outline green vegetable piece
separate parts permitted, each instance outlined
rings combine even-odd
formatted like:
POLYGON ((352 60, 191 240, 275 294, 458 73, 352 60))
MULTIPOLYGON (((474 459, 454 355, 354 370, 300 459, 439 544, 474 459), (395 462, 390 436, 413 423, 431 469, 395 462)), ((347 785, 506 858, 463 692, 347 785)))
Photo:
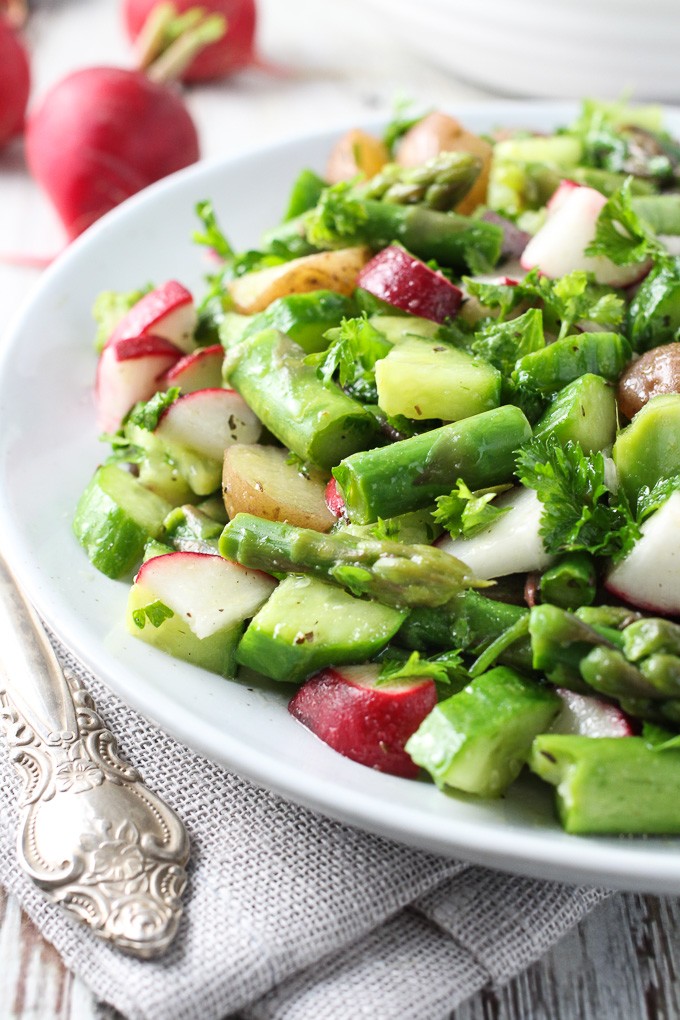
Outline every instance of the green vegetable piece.
POLYGON ((439 323, 422 317, 405 314, 377 314, 370 317, 370 323, 376 329, 393 345, 397 345, 415 337, 426 339, 437 339, 442 329, 439 323))
POLYGON ((294 182, 288 200, 288 204, 283 217, 284 222, 294 219, 315 206, 328 183, 311 169, 306 168, 301 171, 294 182))
POLYGON ((365 243, 377 251, 399 241, 414 256, 428 260, 433 259, 440 265, 474 273, 491 271, 500 256, 503 234, 501 229, 495 225, 451 212, 439 212, 420 205, 402 205, 358 197, 348 184, 338 184, 326 190, 316 208, 306 217, 306 239, 316 247, 324 249, 340 248, 365 243))
POLYGON ((549 395, 556 392, 577 378, 587 373, 598 375, 610 381, 616 381, 632 355, 628 340, 618 333, 596 332, 566 336, 542 349, 526 355, 518 361, 515 372, 518 384, 530 390, 549 395))
POLYGON ((278 681, 300 682, 319 670, 330 665, 364 662, 377 654, 395 634, 405 617, 406 612, 371 601, 356 598, 339 588, 312 577, 288 576, 277 588, 249 625, 238 647, 237 662, 278 681))
POLYGON ((385 519, 380 518, 374 523, 366 525, 350 524, 346 525, 344 529, 347 533, 359 538, 371 538, 383 541, 390 540, 407 544, 430 545, 442 534, 444 529, 435 521, 431 509, 427 508, 385 519))
POLYGON ((469 152, 457 151, 442 151, 419 166, 406 166, 396 163, 389 163, 365 183, 356 186, 355 191, 363 197, 403 205, 417 205, 444 212, 453 210, 466 195, 479 176, 482 165, 481 159, 469 152))
POLYGON ((439 496, 449 492, 453 481, 461 477, 472 490, 507 482, 513 474, 514 452, 531 435, 531 428, 523 412, 515 406, 506 405, 381 448, 355 454, 346 458, 333 470, 352 522, 362 524, 429 506, 439 496))
POLYGON ((615 441, 617 424, 617 409, 614 389, 599 375, 586 373, 567 385, 556 396, 534 427, 534 437, 541 437, 553 434, 562 446, 570 441, 579 443, 586 454, 608 449, 615 441))
MULTIPOLYGON (((420 650, 458 648, 471 655, 479 656, 494 642, 518 623, 528 618, 528 611, 525 607, 503 602, 488 597, 474 590, 466 590, 446 605, 432 609, 414 608, 398 633, 399 644, 420 650)), ((504 650, 498 659, 504 663, 525 671, 532 671, 532 655, 529 640, 519 640, 504 650)))
POLYGON ((555 693, 509 668, 500 666, 478 677, 461 691, 436 706, 406 744, 406 750, 415 762, 426 769, 440 787, 450 787, 484 797, 499 797, 519 774, 528 756, 534 737, 546 729, 559 711, 560 701, 555 693))
POLYGON ((116 465, 106 465, 98 468, 79 501, 73 523, 74 533, 94 566, 109 577, 118 578, 131 573, 141 562, 146 541, 159 535, 165 518, 172 508, 169 503, 146 488, 128 472, 116 465))
POLYGON ((128 292, 108 291, 101 292, 95 300, 92 310, 92 315, 97 325, 94 347, 97 352, 101 352, 109 337, 124 315, 153 288, 148 284, 145 288, 128 292))
POLYGON ((579 666, 581 675, 589 687, 606 696, 618 699, 625 698, 644 698, 651 699, 667 697, 680 693, 680 689, 675 691, 670 684, 665 690, 646 679, 639 668, 626 660, 624 653, 617 648, 601 646, 594 647, 582 657, 579 666))
POLYGON ((219 538, 223 529, 223 523, 216 521, 197 507, 188 504, 181 507, 175 508, 164 521, 164 534, 165 538, 175 550, 206 553, 217 552, 219 538))
POLYGON ((494 149, 494 159, 501 161, 508 161, 524 163, 539 163, 552 165, 567 170, 579 164, 582 153, 582 144, 577 138, 567 135, 553 135, 551 136, 534 136, 505 139, 497 143, 494 149))
POLYGON ((623 631, 623 651, 629 661, 638 662, 646 657, 659 652, 675 655, 680 655, 680 625, 664 618, 642 618, 629 624, 623 631))
POLYGON ((541 600, 572 611, 581 606, 593 604, 597 591, 597 575, 593 559, 587 554, 582 552, 568 553, 543 573, 540 582, 541 600))
POLYGON ((454 557, 434 547, 423 545, 404 545, 398 542, 354 537, 345 531, 325 534, 279 522, 269 521, 244 513, 238 513, 225 528, 219 542, 220 554, 247 567, 277 573, 308 573, 343 586, 356 595, 367 595, 396 606, 442 605, 475 582, 464 565, 454 557))
POLYGON ((675 341, 680 337, 680 258, 668 258, 659 262, 642 282, 631 302, 628 311, 628 334, 635 352, 641 353, 663 344, 675 341))
MULTIPOLYGON (((633 208, 636 213, 655 234, 676 236, 680 235, 680 196, 676 193, 640 195, 633 197, 631 203, 633 208)), ((634 180, 631 186, 631 194, 635 194, 635 188, 644 182, 634 180)))
POLYGON ((313 367, 304 363, 304 350, 277 329, 268 329, 230 349, 227 354, 225 370, 229 383, 238 390, 266 427, 289 449, 303 459, 324 468, 329 468, 348 455, 378 443, 378 423, 372 414, 334 385, 326 385, 319 379, 313 367))
POLYGON ((454 347, 442 343, 410 338, 392 348, 387 355, 376 363, 375 370, 379 406, 389 415, 403 415, 414 420, 433 419, 456 421, 499 406, 501 391, 501 373, 487 362, 454 347))
POLYGON ((606 644, 613 648, 612 642, 600 631, 588 626, 574 615, 557 606, 546 603, 531 608, 529 629, 531 640, 533 668, 542 673, 554 684, 583 692, 588 690, 579 668, 582 660, 594 646, 606 644))
POLYGON ((197 637, 181 614, 174 613, 158 601, 150 601, 153 597, 144 585, 134 584, 131 589, 128 601, 126 621, 128 629, 134 636, 172 656, 225 677, 234 677, 236 668, 236 649, 243 631, 243 624, 239 622, 203 638, 197 637))
POLYGON ((680 474, 680 394, 673 393, 656 396, 649 400, 635 416, 630 424, 620 432, 612 449, 612 456, 616 465, 620 485, 634 507, 644 487, 652 489, 658 481, 680 474))
POLYGON ((556 787, 556 806, 562 824, 567 832, 575 834, 659 834, 680 832, 680 752, 673 750, 657 751, 650 747, 642 737, 594 738, 556 734, 543 734, 535 737, 528 766, 539 776, 556 787))
POLYGON ((264 311, 254 315, 246 325, 239 339, 251 338, 263 330, 274 328, 284 333, 308 354, 325 350, 329 343, 324 334, 330 329, 339 326, 343 318, 352 315, 354 308, 353 302, 348 298, 330 290, 319 290, 301 294, 292 294, 275 300, 264 311))

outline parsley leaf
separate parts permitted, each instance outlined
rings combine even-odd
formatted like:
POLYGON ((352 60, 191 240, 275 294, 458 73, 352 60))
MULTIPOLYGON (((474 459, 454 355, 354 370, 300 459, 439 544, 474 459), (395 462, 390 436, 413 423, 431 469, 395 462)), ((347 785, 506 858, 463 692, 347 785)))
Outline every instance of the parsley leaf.
POLYGON ((308 215, 306 221, 306 233, 308 241, 316 247, 343 246, 347 238, 352 238, 361 234, 361 229, 366 221, 367 215, 363 202, 352 194, 352 186, 350 182, 343 181, 325 189, 317 205, 308 215))
POLYGON ((515 367, 516 362, 525 355, 541 349, 546 345, 543 329, 542 312, 536 308, 531 308, 522 315, 507 322, 492 321, 478 329, 470 346, 471 352, 485 359, 501 372, 504 380, 508 380, 515 367))
POLYGON ((431 678, 437 683, 448 687, 453 682, 457 682, 459 686, 467 682, 469 676, 463 665, 460 653, 455 649, 430 658, 422 659, 418 651, 413 651, 407 659, 388 658, 384 661, 375 686, 393 683, 414 678, 431 678))
POLYGON ((304 359, 306 363, 316 367, 318 377, 328 386, 336 376, 342 387, 348 390, 357 399, 370 403, 377 403, 374 368, 377 361, 385 357, 393 345, 371 323, 365 315, 360 317, 343 319, 339 327, 332 328, 323 335, 330 341, 326 351, 309 355, 304 359))
POLYGON ((665 249, 633 209, 630 190, 632 179, 628 178, 619 190, 613 193, 602 209, 598 218, 595 238, 586 249, 586 255, 607 257, 617 265, 628 266, 644 262, 648 257, 665 253, 665 249))
POLYGON ((546 551, 553 554, 582 550, 597 556, 609 557, 622 555, 624 542, 628 542, 635 525, 633 516, 623 496, 614 497, 605 480, 605 461, 601 452, 586 455, 578 442, 568 441, 562 448, 552 434, 546 437, 535 437, 519 449, 516 472, 523 485, 535 489, 543 507, 540 531, 546 551))
POLYGON ((212 201, 205 200, 198 203, 195 208, 196 213, 203 224, 203 232, 197 231, 193 235, 193 242, 205 246, 213 251, 221 258, 225 260, 234 259, 235 253, 230 243, 219 226, 212 201))
POLYGON ((143 629, 148 621, 156 629, 160 627, 165 620, 173 617, 174 613, 169 607, 157 599, 156 601, 133 611, 132 616, 133 621, 139 629, 143 629))
POLYGON ((147 401, 136 404, 126 418, 125 422, 135 425, 147 431, 152 431, 156 428, 163 413, 179 396, 181 390, 177 387, 172 387, 166 391, 157 393, 147 401))
POLYGON ((512 487, 508 484, 472 491, 462 479, 458 479, 455 487, 449 495, 442 495, 436 499, 437 508, 433 513, 434 520, 448 530, 453 537, 461 535, 467 538, 484 530, 509 509, 490 505, 496 496, 512 487))
POLYGON ((496 322, 507 321, 510 316, 515 316, 524 304, 542 307, 544 320, 548 329, 557 333, 559 338, 569 334, 575 324, 581 321, 589 321, 613 330, 622 322, 625 312, 624 302, 611 288, 595 284, 593 274, 577 270, 553 281, 542 275, 534 268, 518 283, 487 284, 465 279, 466 289, 484 305, 498 311, 496 322))

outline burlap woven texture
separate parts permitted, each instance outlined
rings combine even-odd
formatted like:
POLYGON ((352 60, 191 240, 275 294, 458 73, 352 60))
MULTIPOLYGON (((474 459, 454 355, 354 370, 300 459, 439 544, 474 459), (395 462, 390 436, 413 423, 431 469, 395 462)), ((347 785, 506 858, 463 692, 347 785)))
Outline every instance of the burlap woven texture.
POLYGON ((112 1004, 130 1020, 218 1020, 235 1013, 247 1020, 443 1020, 465 999, 489 983, 503 983, 540 956, 607 894, 603 891, 516 878, 414 850, 329 820, 255 787, 175 742, 128 708, 61 649, 63 662, 85 682, 107 723, 119 739, 121 753, 139 768, 149 785, 173 806, 188 827, 192 852, 185 916, 175 944, 162 960, 143 963, 117 953, 51 906, 18 870, 14 856, 18 778, 0 751, 0 881, 13 893, 65 961, 104 1002, 112 1004))

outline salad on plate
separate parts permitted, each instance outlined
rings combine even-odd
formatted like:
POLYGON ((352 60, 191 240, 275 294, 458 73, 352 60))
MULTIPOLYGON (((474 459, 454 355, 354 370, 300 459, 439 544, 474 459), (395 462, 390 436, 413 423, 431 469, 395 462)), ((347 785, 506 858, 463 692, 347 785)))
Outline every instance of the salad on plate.
POLYGON ((568 833, 674 834, 680 827, 680 553, 680 144, 665 131, 658 109, 588 101, 575 121, 549 135, 502 129, 480 137, 443 112, 397 117, 381 137, 356 129, 336 141, 323 175, 302 168, 282 218, 251 251, 234 251, 208 200, 200 203, 197 242, 210 250, 214 268, 197 298, 175 279, 97 297, 97 419, 111 452, 97 468, 75 511, 74 532, 95 567, 110 577, 132 579, 126 618, 130 633, 165 652, 229 678, 240 670, 291 686, 290 713, 336 751, 366 766, 408 779, 431 780, 451 795, 499 798, 526 768, 555 788, 557 814, 568 833))

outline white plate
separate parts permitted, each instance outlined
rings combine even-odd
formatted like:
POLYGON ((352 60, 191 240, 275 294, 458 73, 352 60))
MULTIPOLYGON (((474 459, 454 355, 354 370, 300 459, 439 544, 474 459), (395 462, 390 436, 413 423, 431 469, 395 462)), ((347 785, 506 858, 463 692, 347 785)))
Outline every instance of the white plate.
MULTIPOLYGON (((223 227, 238 247, 254 245, 262 231, 279 219, 292 180, 303 165, 322 168, 331 137, 306 138, 226 162, 198 165, 154 186, 96 224, 46 272, 36 293, 11 325, 0 368, 0 533, 2 544, 28 592, 47 621, 80 658, 130 704, 195 749, 251 779, 329 815, 421 847, 534 876, 661 892, 680 893, 680 840, 575 838, 564 834, 553 819, 551 789, 531 779, 516 784, 506 798, 495 803, 445 795, 429 784, 402 780, 369 770, 335 754, 290 717, 285 709, 289 691, 273 684, 265 689, 222 679, 170 658, 127 635, 121 623, 128 585, 106 579, 92 568, 72 536, 69 524, 79 495, 106 449, 97 442, 91 395, 95 366, 90 311, 95 295, 103 289, 130 289, 144 283, 176 277, 199 292, 202 275, 211 268, 190 239, 196 223, 192 208, 198 200, 212 196, 223 227)), ((455 111, 473 130, 504 124, 545 129, 569 119, 574 108, 555 104, 495 103, 455 111)), ((680 114, 669 118, 670 128, 680 132, 680 114)))

